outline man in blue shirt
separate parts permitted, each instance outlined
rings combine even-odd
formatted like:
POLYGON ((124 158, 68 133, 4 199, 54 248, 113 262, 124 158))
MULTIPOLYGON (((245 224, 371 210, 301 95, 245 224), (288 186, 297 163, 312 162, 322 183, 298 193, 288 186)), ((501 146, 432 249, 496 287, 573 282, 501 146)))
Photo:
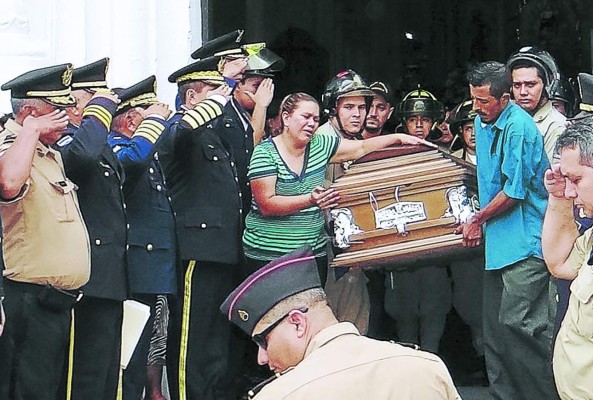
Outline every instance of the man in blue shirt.
POLYGON ((481 211, 458 229, 466 246, 478 246, 482 240, 482 230, 485 237, 486 267, 483 297, 485 356, 492 399, 557 399, 550 367, 550 354, 553 323, 553 307, 549 295, 549 274, 542 258, 541 241, 542 224, 547 202, 547 194, 543 185, 544 172, 549 166, 541 136, 531 116, 510 100, 511 75, 506 66, 497 62, 483 62, 472 68, 467 74, 474 109, 478 115, 475 120, 478 182, 481 211))

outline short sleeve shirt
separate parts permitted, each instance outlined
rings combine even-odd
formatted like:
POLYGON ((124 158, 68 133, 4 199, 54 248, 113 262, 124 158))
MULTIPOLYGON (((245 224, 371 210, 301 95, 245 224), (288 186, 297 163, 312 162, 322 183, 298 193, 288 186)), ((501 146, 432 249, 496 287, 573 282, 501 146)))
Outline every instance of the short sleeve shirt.
POLYGON ((531 116, 514 103, 510 101, 497 120, 491 124, 482 123, 480 117, 475 117, 477 169, 480 205, 485 208, 501 190, 509 197, 519 201, 510 210, 484 223, 486 263, 486 270, 500 269, 530 257, 543 258, 541 248, 541 234, 544 214, 547 206, 547 194, 543 184, 544 174, 550 165, 543 146, 543 139, 531 116))
MULTIPOLYGON (((305 208, 294 214, 281 216, 263 216, 259 211, 254 199, 250 211, 246 219, 246 225, 243 237, 243 243, 246 256, 260 260, 272 260, 304 245, 311 245, 315 256, 325 255, 326 238, 324 232, 324 219, 321 210, 316 206, 305 208)), ((271 176, 276 176, 275 194, 282 196, 291 196, 307 194, 311 193, 315 187, 323 185, 326 167, 330 160, 336 152, 340 142, 340 138, 315 134, 305 150, 305 161, 301 173, 292 171, 281 157, 272 138, 265 141, 255 147, 249 166, 248 177, 251 180, 271 176)))
MULTIPOLYGON (((16 198, 0 200, 0 212, 3 229, 3 252, 5 264, 4 277, 16 281, 42 285, 49 284, 62 289, 77 289, 87 283, 90 275, 90 248, 88 234, 79 208, 75 185, 66 177, 60 153, 38 142, 34 154, 30 176, 23 190, 16 198)), ((15 121, 9 120, 4 131, 0 135, 0 157, 13 145, 22 128, 15 121)))

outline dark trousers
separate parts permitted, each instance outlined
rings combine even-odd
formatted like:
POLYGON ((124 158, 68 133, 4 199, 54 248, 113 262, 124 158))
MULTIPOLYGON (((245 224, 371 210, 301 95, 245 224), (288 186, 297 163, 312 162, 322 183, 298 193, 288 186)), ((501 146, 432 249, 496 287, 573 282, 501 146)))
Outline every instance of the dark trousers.
POLYGON ((509 400, 517 399, 530 400, 557 399, 550 363, 551 340, 553 327, 553 312, 555 308, 550 304, 549 287, 549 274, 543 260, 533 257, 523 260, 499 270, 489 270, 484 272, 483 301, 485 358, 492 399, 509 400))
POLYGON ((170 303, 170 313, 168 343, 167 366, 171 399, 190 400, 230 399, 230 383, 233 378, 229 373, 229 362, 231 351, 231 324, 218 308, 234 288, 239 266, 235 265, 209 262, 184 261, 184 286, 180 297, 170 303))
POLYGON ((434 353, 438 352, 440 341, 445 329, 446 317, 451 308, 451 286, 445 266, 425 266, 399 270, 394 270, 386 275, 385 305, 386 313, 395 320, 398 340, 403 342, 419 344, 422 349, 434 353))
POLYGON ((38 285, 16 283, 4 278, 4 286, 6 298, 3 304, 7 319, 4 333, 0 338, 0 399, 13 400, 55 400, 62 381, 70 321, 71 310, 56 311, 50 310, 38 303, 38 297, 43 287, 38 285))
POLYGON ((469 326, 472 336, 472 344, 478 356, 483 356, 484 352, 482 304, 483 297, 482 290, 484 267, 484 260, 482 256, 468 259, 452 261, 450 266, 452 285, 453 289, 452 304, 463 321, 469 326))
POLYGON ((369 296, 370 307, 369 324, 367 335, 372 338, 383 340, 387 340, 391 339, 390 327, 390 319, 385 310, 385 272, 382 270, 372 270, 370 271, 365 271, 368 280, 367 285, 369 296))
POLYGON ((157 294, 134 294, 132 299, 149 306, 151 311, 150 316, 146 324, 141 336, 129 362, 123 374, 123 400, 138 400, 142 398, 142 394, 146 384, 147 378, 147 364, 151 338, 154 326, 155 309, 157 294))
POLYGON ((121 346, 121 334, 123 315, 123 301, 87 297, 83 297, 74 309, 74 338, 72 358, 71 363, 73 367, 69 373, 71 377, 71 400, 111 400, 116 398, 119 378, 121 346))

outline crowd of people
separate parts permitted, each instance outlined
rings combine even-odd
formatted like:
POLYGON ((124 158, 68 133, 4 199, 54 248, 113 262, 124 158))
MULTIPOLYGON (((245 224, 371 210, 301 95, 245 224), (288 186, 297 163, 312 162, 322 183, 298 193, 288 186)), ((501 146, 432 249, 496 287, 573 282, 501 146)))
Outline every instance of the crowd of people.
POLYGON ((3 273, 0 279, 0 399, 164 399, 160 384, 165 364, 171 399, 236 399, 244 395, 245 376, 262 374, 257 365, 266 365, 276 374, 248 394, 256 399, 336 398, 459 399, 449 371, 438 355, 451 306, 469 326, 478 366, 494 399, 587 399, 593 391, 591 363, 593 276, 590 253, 593 204, 593 76, 582 73, 571 83, 563 78, 551 54, 531 46, 518 50, 506 62, 486 61, 467 67, 467 98, 457 104, 445 104, 423 86, 408 92, 399 103, 388 82, 369 83, 354 70, 342 71, 329 79, 320 101, 301 91, 284 96, 277 113, 268 110, 274 97, 274 76, 285 62, 261 43, 243 44, 243 31, 234 31, 204 44, 191 55, 196 61, 172 73, 168 80, 179 88, 174 111, 157 98, 154 75, 126 88, 110 88, 107 81, 108 57, 78 68, 64 64, 28 71, 1 86, 11 93, 12 113, 3 117, 0 135, 0 215, 2 222, 3 273), (329 186, 350 162, 381 148, 407 145, 434 148, 477 167, 480 210, 455 229, 467 247, 483 246, 485 255, 415 268, 390 267, 387 272, 328 267, 334 256, 330 210, 338 204, 340 193, 329 186), (122 367, 121 352, 125 299, 149 305, 150 315, 128 364, 122 367), (410 347, 360 336, 382 337, 378 315, 387 315, 395 321, 395 339, 410 347))

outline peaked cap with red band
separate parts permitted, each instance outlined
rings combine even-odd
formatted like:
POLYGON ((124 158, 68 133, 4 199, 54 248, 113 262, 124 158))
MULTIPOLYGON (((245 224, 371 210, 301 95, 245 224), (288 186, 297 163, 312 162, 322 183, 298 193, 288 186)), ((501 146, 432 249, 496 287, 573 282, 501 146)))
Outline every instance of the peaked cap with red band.
POLYGON ((256 325, 263 316, 278 303, 288 297, 309 289, 321 287, 316 261, 309 246, 292 252, 271 262, 252 274, 231 293, 220 307, 221 312, 233 323, 251 336, 256 325))

